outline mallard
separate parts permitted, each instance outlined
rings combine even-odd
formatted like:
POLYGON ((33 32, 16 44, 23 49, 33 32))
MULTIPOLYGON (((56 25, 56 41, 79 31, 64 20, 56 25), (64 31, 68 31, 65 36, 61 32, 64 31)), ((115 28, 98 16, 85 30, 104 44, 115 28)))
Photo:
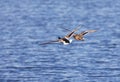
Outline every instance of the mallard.
MULTIPOLYGON (((84 41, 84 35, 88 33, 96 32, 96 30, 87 30, 85 31, 78 33, 80 34, 75 33, 74 32, 73 37, 75 40, 79 40, 84 41)), ((70 30, 66 28, 62 28, 69 31, 70 31, 70 30)))
POLYGON ((96 30, 88 30, 84 31, 78 34, 74 34, 73 37, 75 40, 80 40, 84 41, 84 35, 88 33, 96 32, 96 30))
POLYGON ((72 39, 69 38, 73 37, 74 33, 81 27, 79 26, 65 36, 62 38, 60 37, 59 36, 57 40, 49 41, 50 42, 41 43, 40 45, 48 44, 56 42, 64 43, 62 44, 66 45, 72 42, 72 39))

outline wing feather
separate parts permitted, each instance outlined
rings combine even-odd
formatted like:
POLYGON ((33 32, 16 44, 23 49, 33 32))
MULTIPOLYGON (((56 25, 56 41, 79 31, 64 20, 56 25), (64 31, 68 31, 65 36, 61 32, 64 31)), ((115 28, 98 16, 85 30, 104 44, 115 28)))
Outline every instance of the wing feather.
POLYGON ((66 38, 70 38, 80 27, 80 25, 71 32, 64 37, 66 38))
POLYGON ((78 35, 84 35, 88 33, 96 32, 96 30, 87 30, 82 32, 78 35))
POLYGON ((58 40, 53 40, 55 41, 51 41, 39 44, 40 45, 42 45, 54 43, 60 41, 58 40))

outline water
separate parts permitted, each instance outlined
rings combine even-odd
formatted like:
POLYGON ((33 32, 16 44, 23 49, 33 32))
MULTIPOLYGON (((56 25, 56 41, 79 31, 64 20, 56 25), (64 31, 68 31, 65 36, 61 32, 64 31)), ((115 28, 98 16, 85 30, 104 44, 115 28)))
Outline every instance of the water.
POLYGON ((105 1, 99 0, 60 0, 54 1, 56 0, 22 0, 18 1, 12 0, 1 0, 0 3, 0 82, 120 82, 120 42, 120 15, 119 17, 120 11, 120 0, 103 0, 105 1), (97 30, 97 32, 89 34, 85 36, 85 41, 74 41, 69 45, 65 46, 61 44, 50 44, 42 46, 38 44, 51 40, 56 40, 57 37, 66 35, 69 32, 61 28, 62 27, 67 28, 71 30, 78 26, 78 25, 82 25, 79 32, 84 30, 93 29, 97 30))

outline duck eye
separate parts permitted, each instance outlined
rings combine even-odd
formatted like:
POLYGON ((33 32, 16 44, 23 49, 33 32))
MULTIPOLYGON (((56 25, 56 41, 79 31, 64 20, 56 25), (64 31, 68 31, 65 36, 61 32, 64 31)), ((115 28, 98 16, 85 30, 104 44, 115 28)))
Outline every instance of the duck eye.
POLYGON ((61 37, 58 37, 58 39, 61 39, 61 37))

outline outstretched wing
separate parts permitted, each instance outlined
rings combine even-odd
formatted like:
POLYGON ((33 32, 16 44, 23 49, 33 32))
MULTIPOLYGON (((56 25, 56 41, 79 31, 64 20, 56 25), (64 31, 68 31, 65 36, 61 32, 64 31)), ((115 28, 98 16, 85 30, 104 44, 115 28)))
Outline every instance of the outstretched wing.
POLYGON ((41 43, 40 45, 50 44, 56 42, 60 41, 58 40, 53 40, 55 41, 44 42, 46 43, 41 43))
POLYGON ((66 38, 70 38, 80 27, 80 25, 71 32, 64 37, 66 38))
POLYGON ((84 35, 88 33, 96 32, 96 30, 87 30, 82 32, 78 35, 84 35))
POLYGON ((59 27, 68 31, 72 31, 70 29, 62 27, 59 27))

